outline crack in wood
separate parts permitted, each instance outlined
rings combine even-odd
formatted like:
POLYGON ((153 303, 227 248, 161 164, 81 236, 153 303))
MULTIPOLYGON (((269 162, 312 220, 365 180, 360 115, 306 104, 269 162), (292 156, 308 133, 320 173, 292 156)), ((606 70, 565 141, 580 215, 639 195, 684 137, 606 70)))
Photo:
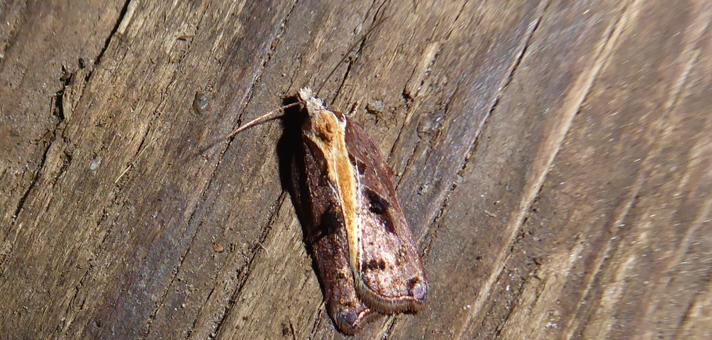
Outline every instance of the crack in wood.
MULTIPOLYGON (((100 50, 95 59, 95 66, 99 65, 105 53, 108 49, 112 40, 118 33, 123 35, 123 31, 119 31, 119 28, 123 25, 125 25, 124 22, 130 20, 133 10, 129 11, 129 7, 136 7, 132 6, 132 2, 137 3, 136 1, 126 0, 119 13, 118 18, 113 28, 107 37, 103 46, 100 50)), ((87 74, 86 78, 87 82, 90 79, 95 69, 95 67, 87 74)))
POLYGON ((318 331, 321 327, 321 321, 324 319, 321 317, 324 313, 325 303, 322 301, 316 309, 314 320, 311 327, 309 334, 308 339, 315 339, 318 331))
MULTIPOLYGON (((364 35, 363 37, 357 40, 351 45, 347 49, 343 57, 341 58, 327 75, 320 85, 316 90, 316 95, 319 96, 320 92, 326 84, 330 78, 344 61, 350 56, 353 49, 357 44, 358 46, 357 51, 352 59, 350 59, 345 72, 330 102, 334 103, 340 94, 354 64, 358 59, 362 53, 367 40, 373 31, 388 18, 382 18, 381 20, 377 21, 379 14, 387 1, 388 0, 384 0, 376 11, 370 28, 364 35)), ((376 0, 373 0, 372 4, 366 12, 366 15, 361 22, 361 26, 367 20, 369 16, 368 14, 374 6, 376 0)))
MULTIPOLYGON (((80 103, 83 96, 94 71, 99 64, 104 54, 108 49, 111 41, 116 34, 119 27, 126 17, 127 11, 132 0, 127 0, 121 9, 113 28, 106 38, 103 46, 99 51, 95 59, 95 63, 87 73, 83 79, 85 83, 81 90, 79 97, 76 103, 80 103)), ((93 268, 92 264, 84 273, 75 288, 75 293, 69 301, 65 310, 64 317, 60 319, 60 325, 61 329, 66 330, 71 325, 71 321, 67 324, 66 319, 72 306, 79 293, 80 289, 83 285, 85 280, 93 268)), ((57 115, 61 120, 55 125, 54 134, 59 126, 64 120, 64 103, 63 101, 66 89, 72 82, 71 76, 64 80, 63 88, 57 94, 60 100, 55 99, 57 108, 59 115, 57 115)), ((32 185, 23 196, 23 203, 35 183, 36 183, 38 176, 33 179, 32 185)), ((47 153, 51 147, 51 143, 44 152, 41 164, 43 167, 47 157, 47 153)), ((106 216, 106 209, 109 207, 105 207, 102 216, 98 222, 97 226, 103 222, 106 216)), ((107 231, 99 245, 100 250, 110 232, 111 231, 107 231)), ((113 205, 117 204, 116 200, 118 196, 114 193, 111 200, 113 205)), ((63 164, 62 169, 66 169, 67 164, 63 164)), ((83 306, 83 302, 79 309, 80 311, 83 306)), ((71 161, 71 155, 67 158, 71 161)), ((19 209, 15 216, 19 215, 19 209)), ((73 106, 72 111, 76 108, 73 106)), ((64 139, 63 134, 61 139, 64 139)), ((60 173, 57 177, 62 174, 60 173)), ((1 262, 0 267, 2 267, 1 262)))
MULTIPOLYGON (((536 18, 531 26, 530 30, 525 36, 523 40, 523 45, 516 57, 499 91, 498 90, 488 112, 477 131, 474 141, 467 150, 460 168, 455 177, 456 178, 461 178, 466 170, 472 155, 477 151, 482 133, 487 126, 504 93, 514 78, 514 74, 521 63, 528 47, 531 44, 532 38, 544 16, 550 2, 546 2, 541 11, 541 15, 536 18)), ((449 204, 450 197, 457 187, 457 182, 454 181, 444 198, 443 202, 430 225, 437 226, 431 231, 430 227, 424 231, 419 241, 429 239, 426 245, 422 247, 424 256, 427 257, 429 253, 431 244, 435 239, 440 220, 444 214, 449 204)))
MULTIPOLYGON (((132 15, 135 8, 135 1, 132 5, 132 0, 127 0, 123 6, 114 27, 106 39, 104 45, 97 55, 95 64, 86 75, 84 80, 87 84, 90 81, 94 71, 99 64, 103 56, 108 49, 114 37, 121 35, 132 15)), ((116 184, 126 172, 134 166, 137 159, 150 145, 142 148, 153 124, 160 114, 158 108, 165 102, 167 90, 175 81, 177 72, 175 72, 172 79, 161 94, 161 98, 160 102, 139 143, 134 159, 119 176, 115 181, 116 184)), ((78 283, 74 288, 75 292, 68 302, 65 312, 58 327, 64 332, 70 327, 74 318, 67 322, 65 320, 69 318, 71 310, 78 311, 82 310, 84 303, 76 309, 72 308, 75 304, 75 301, 78 297, 86 279, 89 277, 94 267, 90 260, 90 266, 84 273, 78 283)), ((105 221, 108 216, 108 210, 118 207, 121 188, 118 184, 112 193, 111 203, 104 208, 101 217, 96 224, 97 228, 105 221)), ((103 252, 105 242, 111 233, 111 227, 105 233, 97 248, 99 251, 95 253, 94 259, 103 252)), ((86 84, 77 102, 79 103, 85 92, 86 84)), ((154 138, 149 144, 155 142, 154 138)))
POLYGON ((618 206, 618 212, 611 223, 608 223, 608 234, 614 235, 607 240, 605 248, 595 259, 593 270, 587 273, 588 280, 576 306, 578 306, 574 312, 575 318, 570 318, 564 328, 570 330, 566 337, 570 338, 574 336, 582 337, 585 326, 593 316, 593 311, 587 308, 588 302, 594 300, 600 293, 600 289, 596 289, 597 284, 603 279, 603 273, 610 263, 610 253, 615 250, 620 241, 618 235, 620 231, 619 225, 625 221, 638 198, 638 194, 641 188, 643 180, 643 175, 639 173, 633 186, 628 193, 628 197, 621 202, 618 206), (580 322, 578 327, 571 328, 573 323, 577 318, 580 322))
POLYGON ((705 305, 709 305, 709 301, 712 301, 712 269, 709 270, 705 280, 708 284, 706 288, 696 293, 694 297, 687 306, 683 315, 675 326, 676 330, 674 338, 678 339, 690 338, 692 337, 685 333, 689 333, 691 327, 695 327, 689 323, 700 322, 701 316, 704 312, 705 305))
MULTIPOLYGON (((58 141, 58 137, 65 138, 61 137, 62 124, 65 120, 65 117, 62 97, 64 96, 66 88, 72 83, 72 74, 62 67, 63 75, 61 79, 62 83, 61 87, 52 98, 51 114, 56 117, 55 125, 51 128, 49 142, 43 153, 38 166, 31 182, 20 198, 14 210, 13 217, 11 224, 11 228, 15 225, 18 218, 23 209, 27 199, 32 191, 37 185, 47 161, 53 145, 58 141)), ((58 177, 64 171, 59 171, 58 177)), ((6 238, 10 235, 7 233, 6 238)), ((63 166, 61 170, 66 168, 63 166)), ((71 162, 71 157, 68 158, 71 162)))

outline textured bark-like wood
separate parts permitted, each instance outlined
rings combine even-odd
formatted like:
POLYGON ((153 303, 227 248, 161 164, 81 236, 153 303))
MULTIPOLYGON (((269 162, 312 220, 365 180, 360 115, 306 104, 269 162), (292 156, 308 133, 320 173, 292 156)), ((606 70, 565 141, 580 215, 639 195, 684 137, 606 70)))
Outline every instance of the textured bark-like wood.
POLYGON ((364 328, 359 337, 419 338, 547 338, 712 337, 712 234, 710 230, 712 146, 712 7, 708 1, 462 1, 322 2, 314 1, 168 2, 136 1, 3 2, 0 6, 0 252, 0 338, 210 338, 340 338, 328 317, 294 209, 280 177, 279 145, 285 127, 276 122, 251 129, 200 156, 199 150, 243 121, 275 108, 302 86, 312 86, 331 106, 345 111, 357 100, 366 108, 354 117, 377 142, 397 174, 399 198, 425 261, 431 291, 426 308, 416 315, 382 317, 364 328))

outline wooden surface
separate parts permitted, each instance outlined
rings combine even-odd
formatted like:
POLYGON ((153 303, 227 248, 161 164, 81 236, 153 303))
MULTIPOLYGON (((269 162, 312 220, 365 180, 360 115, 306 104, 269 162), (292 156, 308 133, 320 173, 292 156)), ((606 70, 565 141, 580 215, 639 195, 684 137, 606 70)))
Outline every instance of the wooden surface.
POLYGON ((340 338, 324 310, 322 296, 293 207, 280 182, 277 147, 283 128, 277 122, 254 128, 200 157, 196 151, 246 120, 273 109, 302 86, 323 87, 320 94, 332 107, 346 109, 358 99, 364 108, 355 117, 376 140, 397 174, 400 199, 423 256, 431 287, 427 309, 416 315, 384 317, 366 327, 358 337, 403 339, 422 338, 711 338, 712 328, 712 3, 706 0, 476 1, 137 1, 10 1, 0 5, 0 338, 340 338), (194 109, 196 92, 209 100, 208 108, 194 109))

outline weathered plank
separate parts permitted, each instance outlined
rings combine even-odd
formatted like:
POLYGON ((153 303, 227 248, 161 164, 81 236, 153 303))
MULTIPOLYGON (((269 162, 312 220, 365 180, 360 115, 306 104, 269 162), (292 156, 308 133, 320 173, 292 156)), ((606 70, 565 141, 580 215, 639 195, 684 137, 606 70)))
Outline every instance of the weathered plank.
MULTIPOLYGON (((619 219, 639 192, 632 193, 630 189, 636 182, 640 159, 654 149, 665 145, 667 153, 675 154, 689 147, 679 142, 659 140, 654 133, 661 125, 672 129, 673 123, 653 118, 665 116, 665 102, 678 94, 673 86, 689 73, 685 68, 690 56, 681 45, 685 40, 691 46, 699 42, 709 10, 696 10, 692 3, 680 7, 683 11, 670 11, 665 2, 633 2, 613 5, 624 10, 608 24, 599 21, 615 12, 575 11, 570 5, 563 8, 579 14, 592 15, 593 33, 600 32, 599 44, 565 35, 584 25, 564 25, 562 33, 547 32, 546 13, 510 88, 533 88, 513 95, 505 93, 484 134, 485 140, 474 157, 476 162, 451 197, 460 213, 449 218, 447 210, 440 228, 448 228, 432 246, 431 261, 443 259, 432 270, 450 278, 449 273, 470 270, 474 273, 457 282, 448 281, 443 289, 469 292, 452 297, 463 309, 468 325, 463 331, 455 322, 453 332, 466 337, 547 338, 558 335, 591 338, 627 336, 614 331, 626 330, 628 336, 660 327, 626 321, 637 314, 628 311, 616 314, 627 308, 638 308, 645 300, 632 294, 613 308, 595 309, 602 296, 588 294, 608 288, 615 292, 618 277, 602 280, 598 271, 601 264, 618 245, 612 246, 606 242, 618 228, 619 219), (560 45, 570 40, 593 49, 588 54, 560 45), (473 190, 480 190, 482 201, 475 210, 467 206, 473 190), (520 120, 515 115, 499 119, 498 111, 509 113, 522 112, 523 125, 510 125, 520 120), (509 167, 522 162, 513 175, 503 176, 503 166, 509 167), (587 315, 594 310, 607 320, 600 324, 587 315), (689 27, 689 34, 670 39, 680 27, 689 27), (576 64, 587 60, 576 55, 590 56, 589 66, 576 64), (546 46, 556 46, 555 54, 546 54, 546 46), (513 138, 515 152, 510 153, 506 147, 513 138), (470 233, 477 233, 478 238, 467 243, 470 233), (561 84, 571 86, 571 91, 561 91, 561 84), (571 74, 562 69, 561 65, 571 66, 571 74), (462 214, 469 212, 471 217, 463 219, 462 214), (539 38, 557 40, 540 42, 539 38), (603 32, 595 28, 603 24, 603 32), (515 126, 527 126, 519 131, 515 126)), ((653 280, 665 280, 663 274, 650 271, 645 274, 653 280)), ((691 256, 701 261, 709 258, 707 250, 691 256)), ((682 136, 702 138, 691 131, 679 131, 682 136)), ((425 324, 430 325, 444 319, 445 312, 425 324)), ((695 171, 704 171, 705 166, 691 164, 695 171)), ((695 214, 709 214, 701 205, 695 214)), ((703 289, 696 287, 689 294, 696 294, 703 289)), ((620 272, 622 263, 610 269, 620 272)), ((649 163, 658 166, 659 158, 649 163)), ((696 274, 705 277, 706 269, 696 274)), ((567 18, 560 13, 553 18, 567 18)), ((668 315, 682 316, 680 311, 668 315)))
POLYGON ((72 116, 66 119, 62 141, 48 151, 48 164, 61 163, 62 155, 71 153, 71 162, 59 168, 61 173, 44 172, 35 191, 28 196, 23 213, 9 232, 17 235, 11 252, 3 264, 3 289, 7 294, 3 306, 9 314, 23 306, 34 312, 17 314, 8 326, 38 335, 56 333, 71 336, 136 336, 149 329, 151 316, 175 275, 175 270, 188 248, 196 226, 187 223, 215 167, 216 160, 206 164, 199 156, 185 161, 186 147, 197 149, 200 139, 229 129, 250 91, 290 6, 285 2, 280 9, 258 4, 241 3, 216 6, 182 3, 174 7, 160 3, 130 2, 124 15, 72 116), (190 104, 196 91, 209 85, 212 80, 224 92, 238 95, 225 96, 214 105, 227 108, 225 117, 203 117, 193 114, 190 104), (213 18, 215 29, 196 32, 202 20, 213 18), (222 128, 215 132, 209 123, 222 122, 222 128), (132 163, 131 171, 123 172, 132 163))
POLYGON ((491 293, 508 288, 498 285, 499 277, 505 275, 505 261, 520 230, 522 221, 543 180, 559 145, 579 105, 605 57, 602 53, 620 17, 623 4, 615 2, 598 2, 595 7, 585 1, 572 4, 552 2, 546 8, 508 85, 504 90, 467 165, 461 173, 462 179, 448 199, 446 208, 426 239, 428 271, 433 282, 432 299, 448 301, 431 307, 426 321, 406 320, 404 325, 397 325, 396 330, 412 336, 456 336, 491 338, 498 334, 510 303, 491 293))
MULTIPOLYGON (((397 20, 384 22, 364 44, 363 57, 351 66, 344 88, 352 81, 359 83, 376 83, 384 94, 380 97, 377 90, 368 93, 360 87, 354 87, 352 98, 384 98, 384 106, 393 108, 394 118, 374 118, 387 121, 377 125, 358 117, 369 129, 371 134, 386 144, 382 149, 390 150, 395 136, 393 130, 381 132, 377 126, 389 125, 402 126, 397 132, 404 137, 398 142, 409 147, 394 147, 393 157, 408 162, 418 162, 429 169, 429 175, 425 172, 404 174, 404 179, 428 185, 427 191, 420 185, 405 185, 407 191, 400 190, 401 197, 419 197, 420 202, 412 201, 405 209, 414 230, 426 229, 417 219, 433 219, 467 155, 467 147, 472 144, 480 127, 496 97, 499 86, 506 81, 518 54, 523 48, 527 35, 536 19, 538 2, 526 3, 509 8, 512 18, 506 23, 499 22, 504 9, 496 2, 468 6, 451 4, 452 8, 440 6, 439 2, 426 3, 420 2, 414 11, 410 4, 400 4, 384 8, 384 17, 407 17, 406 23, 397 20), (418 37, 410 46, 400 46, 390 38, 394 35, 418 37), (411 86, 421 93, 410 93, 414 97, 402 98, 401 94, 408 92, 411 86), (485 59, 488 50, 503 58, 485 59), (479 98, 471 95, 478 89, 487 89, 479 98), (434 102, 427 107, 420 107, 427 97, 434 102), (433 25, 421 25, 425 20, 434 20, 433 25), (447 112, 450 105, 457 107, 451 115, 447 112), (432 46, 437 46, 439 55, 435 57, 432 46), (418 68, 420 64, 431 65, 425 69, 418 68), (472 33, 482 38, 471 39, 472 33), (426 77, 415 72, 428 72, 426 77), (441 52, 441 46, 451 46, 441 52), (400 69, 409 64, 411 69, 400 69), (486 39, 491 39, 489 43, 481 43, 486 39), (435 125, 424 129, 423 125, 435 125), (442 21, 450 24, 435 24, 442 21), (459 120, 465 123, 453 123, 459 120)), ((314 326, 309 322, 304 328, 294 315, 311 315, 318 305, 308 306, 303 312, 293 306, 275 306, 269 303, 262 305, 277 316, 284 315, 278 323, 266 327, 263 319, 254 320, 241 318, 253 314, 253 307, 263 303, 264 294, 251 294, 248 286, 246 303, 234 307, 234 317, 228 318, 227 323, 234 329, 229 333, 249 337, 267 332, 273 336, 281 334, 283 325, 297 325, 295 333, 321 338, 333 332, 333 327, 325 314, 321 313, 314 326)), ((295 265, 294 276, 285 281, 299 281, 304 272, 295 265)), ((388 326, 375 324, 370 327, 371 333, 388 326)), ((272 264, 266 263, 258 271, 272 271, 272 264)), ((254 281, 255 290, 265 290, 260 281, 254 281)), ((299 254, 287 253, 276 257, 293 257, 299 254)), ((271 276, 281 278, 284 273, 274 272, 271 276)), ((287 293, 280 293, 281 301, 285 299, 287 293)))
MULTIPOLYGON (((702 134, 680 126, 673 112, 678 100, 683 97, 682 84, 688 82, 694 49, 698 49, 710 14, 709 9, 699 11, 701 3, 689 2, 671 11, 666 2, 637 2, 628 3, 619 24, 623 28, 618 35, 615 31, 610 38, 616 40, 576 117, 530 211, 505 266, 512 269, 499 279, 499 287, 512 287, 514 293, 503 290, 493 295, 503 298, 514 295, 509 319, 502 327, 502 335, 512 337, 523 334, 539 337, 627 338, 641 335, 648 337, 670 326, 659 323, 654 326, 644 310, 655 305, 657 297, 647 296, 648 287, 668 280, 665 275, 679 275, 673 272, 665 273, 649 265, 664 259, 645 243, 665 234, 666 228, 671 233, 661 238, 668 247, 678 248, 675 240, 686 233, 661 219, 665 213, 690 209, 696 214, 707 215, 702 201, 677 201, 680 206, 670 209, 665 208, 667 199, 658 195, 665 185, 655 182, 653 172, 675 165, 695 173, 704 173, 706 167, 685 156, 691 147, 674 139, 682 137, 708 144, 702 134), (529 322, 527 327, 512 327, 525 321, 529 322), (667 138, 665 130, 677 132, 667 138)), ((687 282, 690 286, 710 273, 701 262, 697 278, 687 282)), ((709 191, 710 178, 697 178, 693 185, 709 191)), ((708 242, 692 258, 709 260, 708 242)), ((681 317, 685 312, 666 310, 663 315, 681 317)), ((703 113, 691 111, 690 116, 706 122, 703 113)), ((701 287, 688 286, 691 296, 701 291, 701 287)), ((671 177, 668 186, 677 186, 671 177)), ((696 229, 694 222, 687 226, 696 229)))
POLYGON ((48 301, 59 300, 66 292, 57 292, 43 277, 62 277, 68 268, 54 267, 43 268, 43 263, 61 256, 61 252, 43 250, 38 260, 31 256, 44 245, 27 236, 41 233, 54 237, 54 224, 33 224, 38 218, 37 210, 29 208, 32 197, 45 199, 52 196, 52 188, 70 157, 61 151, 66 143, 63 139, 66 121, 71 115, 85 83, 92 75, 92 65, 103 57, 108 37, 115 28, 123 3, 119 1, 98 1, 81 4, 73 1, 44 2, 6 1, 0 4, 0 112, 0 289, 3 293, 0 332, 1 337, 32 337, 56 325, 60 314, 43 316, 48 301), (17 268, 11 269, 10 262, 19 256, 26 257, 17 268), (32 318, 39 319, 35 325, 26 323, 32 318), (70 70, 77 70, 73 77, 67 77, 70 70))
POLYGON ((1 119, 0 272, 0 337, 119 338, 339 338, 325 312, 320 291, 284 181, 284 127, 277 123, 254 128, 200 156, 199 150, 243 121, 275 108, 299 87, 312 85, 333 107, 346 109, 357 100, 366 108, 355 117, 374 137, 396 171, 401 202, 424 255, 432 290, 426 309, 419 314, 381 318, 359 333, 362 338, 541 338, 709 337, 712 249, 709 228, 712 153, 710 136, 711 6, 706 1, 639 1, 392 1, 322 2, 318 1, 132 2, 103 4, 4 2, 0 17, 14 29, 0 32, 1 119), (195 112, 193 102, 197 93, 208 98, 209 107, 195 112), (99 61, 81 70, 75 62, 80 57, 99 61), (61 77, 64 64, 73 77, 61 77))
MULTIPOLYGON (((102 57, 107 39, 115 25, 123 4, 119 1, 98 1, 81 4, 71 1, 60 1, 50 4, 39 2, 5 1, 0 5, 0 81, 0 174, 0 239, 7 240, 10 236, 10 228, 21 211, 29 193, 36 184, 47 162, 49 149, 63 129, 64 115, 70 115, 76 100, 82 92, 73 93, 74 97, 68 103, 61 103, 61 93, 68 84, 79 89, 91 73, 91 64, 102 57), (74 77, 68 78, 68 71, 78 69, 80 63, 87 65, 74 77), (57 108, 63 104, 65 113, 57 108)), ((0 252, 0 264, 4 255, 6 250, 0 252)), ((1 249, 11 246, 6 243, 1 249)))

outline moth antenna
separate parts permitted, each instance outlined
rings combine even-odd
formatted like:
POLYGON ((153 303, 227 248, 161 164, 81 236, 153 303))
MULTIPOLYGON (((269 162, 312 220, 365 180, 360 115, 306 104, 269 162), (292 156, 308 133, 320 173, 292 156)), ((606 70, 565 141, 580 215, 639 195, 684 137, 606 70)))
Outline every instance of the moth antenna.
POLYGON ((266 113, 240 126, 228 134, 211 143, 200 152, 203 153, 211 149, 218 144, 233 137, 243 131, 249 128, 271 120, 279 118, 284 115, 284 110, 300 105, 301 105, 301 101, 285 105, 275 110, 266 113))
POLYGON ((284 110, 293 107, 297 106, 301 104, 300 102, 295 102, 281 107, 275 110, 266 113, 252 120, 237 128, 227 135, 221 139, 223 140, 230 139, 241 132, 251 127, 280 117, 284 115, 284 110))

